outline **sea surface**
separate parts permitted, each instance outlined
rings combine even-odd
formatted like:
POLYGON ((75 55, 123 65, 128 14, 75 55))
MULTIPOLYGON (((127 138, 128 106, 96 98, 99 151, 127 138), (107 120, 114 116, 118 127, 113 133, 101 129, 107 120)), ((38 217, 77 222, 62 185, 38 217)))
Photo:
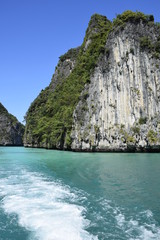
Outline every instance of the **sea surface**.
POLYGON ((0 240, 108 240, 145 240, 160 239, 160 154, 134 153, 79 153, 60 151, 11 147, 0 147, 0 240))

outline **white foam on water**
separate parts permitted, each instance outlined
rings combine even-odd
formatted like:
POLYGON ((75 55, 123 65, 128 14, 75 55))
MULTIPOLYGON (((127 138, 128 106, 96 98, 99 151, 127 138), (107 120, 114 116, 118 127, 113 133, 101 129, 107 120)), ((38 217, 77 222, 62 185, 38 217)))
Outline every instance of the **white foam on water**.
POLYGON ((44 177, 30 172, 23 171, 17 176, 12 174, 9 178, 0 179, 0 194, 3 198, 1 205, 7 214, 16 214, 18 217, 19 225, 23 226, 33 234, 29 239, 50 240, 97 240, 98 238, 88 233, 86 230, 90 223, 84 216, 85 210, 84 208, 75 204, 76 194, 71 192, 68 187, 45 178, 44 177))
MULTIPOLYGON (((153 215, 152 211, 148 210, 140 212, 135 213, 135 216, 133 216, 133 212, 129 214, 126 209, 120 209, 122 208, 116 206, 110 201, 104 200, 106 201, 102 201, 102 205, 104 210, 106 211, 106 216, 107 214, 111 217, 111 215, 116 222, 114 228, 117 228, 119 233, 122 232, 122 236, 123 235, 129 240, 160 240, 160 228, 159 226, 154 219, 154 215, 153 215), (129 215, 132 214, 131 216, 129 215)), ((114 239, 118 239, 116 235, 114 239)))
POLYGON ((119 212, 115 217, 117 221, 118 226, 125 232, 128 237, 129 240, 160 240, 160 229, 159 227, 155 225, 152 212, 149 210, 139 213, 137 218, 136 220, 131 218, 128 221, 125 216, 125 215, 121 213, 119 209, 118 210, 117 212, 119 212), (143 217, 147 220, 145 222, 141 223, 140 220, 141 217, 143 217), (151 221, 148 221, 149 220, 151 221))

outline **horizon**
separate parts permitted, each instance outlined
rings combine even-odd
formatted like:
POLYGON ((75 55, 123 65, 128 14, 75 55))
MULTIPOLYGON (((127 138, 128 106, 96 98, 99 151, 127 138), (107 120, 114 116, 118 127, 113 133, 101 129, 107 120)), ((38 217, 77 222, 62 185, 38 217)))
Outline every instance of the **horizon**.
POLYGON ((143 12, 145 14, 151 14, 155 17, 155 22, 159 22, 159 0, 154 0, 151 5, 150 0, 142 0, 140 4, 137 0, 128 2, 115 0, 114 3, 110 0, 107 3, 104 0, 100 5, 98 1, 91 3, 83 0, 75 4, 76 3, 72 0, 67 1, 67 3, 62 0, 54 3, 50 0, 45 1, 43 0, 35 0, 33 4, 32 0, 22 2, 19 0, 15 0, 14 3, 10 0, 6 0, 5 3, 0 2, 1 42, 0 51, 1 49, 0 63, 1 67, 0 76, 1 80, 0 97, 0 101, 5 108, 21 122, 23 122, 23 119, 30 105, 38 95, 40 91, 49 85, 60 56, 67 52, 70 49, 81 45, 91 16, 96 13, 101 15, 105 15, 111 21, 116 18, 116 14, 120 14, 127 10, 143 12))

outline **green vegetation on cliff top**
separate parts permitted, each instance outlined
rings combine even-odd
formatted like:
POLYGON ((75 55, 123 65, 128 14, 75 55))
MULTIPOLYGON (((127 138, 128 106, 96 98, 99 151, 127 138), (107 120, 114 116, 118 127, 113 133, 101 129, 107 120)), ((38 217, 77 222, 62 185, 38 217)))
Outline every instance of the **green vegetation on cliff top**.
POLYGON ((127 22, 138 23, 141 21, 144 23, 153 22, 154 22, 154 18, 153 15, 147 15, 141 12, 133 12, 129 10, 125 11, 124 13, 120 14, 117 15, 116 19, 113 20, 113 25, 116 26, 120 26, 127 22))
POLYGON ((8 112, 4 106, 0 103, 0 115, 3 114, 7 114, 8 112))
POLYGON ((18 122, 17 118, 11 114, 9 113, 8 112, 6 108, 0 103, 0 115, 4 115, 8 117, 9 120, 14 124, 18 122))

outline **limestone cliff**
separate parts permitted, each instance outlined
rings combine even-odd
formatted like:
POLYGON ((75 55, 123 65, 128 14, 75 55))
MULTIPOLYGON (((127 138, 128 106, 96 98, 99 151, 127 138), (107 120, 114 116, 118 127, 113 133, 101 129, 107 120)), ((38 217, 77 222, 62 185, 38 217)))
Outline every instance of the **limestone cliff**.
MULTIPOLYGON (((70 70, 65 70, 60 60, 54 76, 46 94, 45 102, 40 102, 39 107, 33 102, 27 114, 27 125, 25 137, 25 142, 26 146, 33 146, 64 149, 70 149, 78 151, 160 151, 160 28, 159 24, 155 24, 153 16, 145 15, 139 12, 135 13, 128 11, 119 16, 111 23, 105 17, 97 15, 92 16, 83 44, 74 55, 74 61, 70 58, 64 57, 63 62, 64 66, 70 63, 70 70), (58 107, 55 111, 56 105, 47 108, 52 112, 50 115, 50 122, 46 117, 48 113, 44 111, 44 103, 46 108, 53 100, 58 102, 61 97, 61 112, 58 107), (38 116, 35 124, 47 121, 49 126, 44 128, 39 126, 34 134, 35 129, 34 124, 29 122, 35 120, 31 117, 30 110, 38 116), (69 98, 65 97, 66 92, 58 90, 62 88, 68 91, 69 98), (61 115, 61 121, 54 116, 61 115), (76 92, 76 83, 77 89, 81 83, 81 88, 76 92), (69 115, 66 109, 67 105, 70 110, 69 115), (73 95, 75 100, 72 104, 72 99, 73 95), (40 107, 43 111, 39 115, 40 107), (63 116, 66 111, 66 117, 63 116), (59 75, 57 73, 59 67, 59 75), (69 97, 71 100, 70 106, 69 97), (65 123, 70 119, 66 125, 65 123)), ((41 94, 37 99, 39 101, 41 94)))
POLYGON ((3 146, 22 146, 23 144, 23 138, 24 130, 24 126, 20 123, 18 121, 13 115, 9 114, 5 107, 0 103, 0 145, 3 146))

